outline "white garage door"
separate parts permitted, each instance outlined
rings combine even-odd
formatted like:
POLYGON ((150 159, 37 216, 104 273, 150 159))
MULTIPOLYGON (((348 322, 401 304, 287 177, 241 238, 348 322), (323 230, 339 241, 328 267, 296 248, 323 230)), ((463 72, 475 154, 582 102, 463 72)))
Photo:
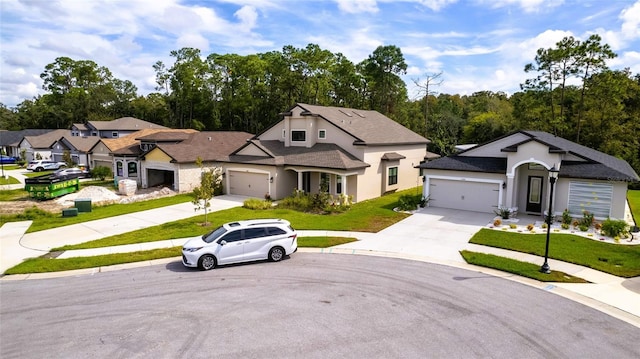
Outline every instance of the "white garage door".
POLYGON ((495 183, 488 183, 467 181, 463 181, 440 179, 430 179, 430 195, 429 206, 443 208, 447 208, 489 213, 493 213, 497 208, 499 196, 499 185, 495 183))
POLYGON ((245 172, 237 171, 228 171, 229 177, 230 194, 241 195, 263 199, 268 192, 268 175, 264 173, 245 172))

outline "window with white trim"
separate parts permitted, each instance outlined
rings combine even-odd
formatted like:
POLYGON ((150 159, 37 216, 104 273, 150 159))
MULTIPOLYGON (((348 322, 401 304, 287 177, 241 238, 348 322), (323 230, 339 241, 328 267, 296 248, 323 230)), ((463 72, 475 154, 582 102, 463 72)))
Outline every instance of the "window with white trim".
POLYGON ((318 139, 326 139, 326 130, 324 129, 319 129, 318 132, 318 139))
POLYGON ((118 132, 117 131, 113 131, 112 133, 112 137, 115 138, 119 137, 118 136, 118 132))
POLYGON ((398 182, 398 167, 390 167, 388 170, 388 185, 396 185, 398 182))
MULTIPOLYGON (((567 208, 572 215, 577 216, 582 216, 584 210, 594 214, 595 217, 606 218, 610 216, 613 191, 613 185, 609 183, 586 182, 576 181, 571 181, 569 185, 569 192, 567 208)), ((556 208, 555 212, 565 210, 562 208, 556 208)))
POLYGON ((306 141, 306 131, 304 130, 292 130, 291 133, 291 141, 299 142, 303 142, 306 141))

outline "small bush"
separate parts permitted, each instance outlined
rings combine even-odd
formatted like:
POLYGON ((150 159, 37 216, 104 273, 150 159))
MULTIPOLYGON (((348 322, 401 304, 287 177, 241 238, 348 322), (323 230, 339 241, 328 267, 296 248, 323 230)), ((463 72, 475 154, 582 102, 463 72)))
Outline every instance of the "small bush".
POLYGON ((104 166, 96 166, 91 172, 91 177, 96 178, 98 178, 103 181, 107 178, 109 178, 113 177, 113 173, 111 169, 111 168, 104 166))
POLYGON ((584 224, 579 224, 578 228, 579 228, 580 231, 585 232, 588 230, 589 226, 588 226, 584 224))
POLYGON ((561 228, 566 230, 569 229, 570 225, 567 223, 562 223, 561 226, 561 228))
POLYGON ((421 204, 422 199, 421 195, 410 195, 406 194, 408 195, 403 195, 399 197, 398 202, 398 209, 403 211, 407 211, 416 210, 417 206, 421 204))
POLYGON ((517 227, 517 225, 513 223, 512 223, 508 226, 512 229, 516 229, 517 227))
POLYGON ((252 198, 245 200, 243 203, 243 207, 248 209, 255 210, 263 210, 272 208, 272 202, 267 200, 261 200, 253 198, 252 198))
POLYGON ((534 225, 532 224, 528 224, 527 226, 527 230, 532 231, 534 229, 534 225))
POLYGON ((503 222, 499 219, 496 219, 493 223, 494 226, 497 227, 501 225, 502 223, 503 222))
POLYGON ((568 229, 568 225, 571 224, 572 220, 573 220, 568 210, 569 209, 565 209, 562 214, 562 224, 566 224, 568 229))
POLYGON ((509 208, 505 207, 498 207, 498 210, 494 210, 494 213, 499 216, 503 219, 507 219, 510 217, 511 211, 509 208))
POLYGON ((601 228, 601 232, 605 235, 615 238, 615 237, 619 237, 627 232, 628 224, 623 220, 613 220, 608 218, 602 222, 601 228))
POLYGON ((579 227, 582 231, 582 226, 590 227, 593 224, 594 220, 594 214, 589 212, 585 210, 584 212, 583 210, 583 217, 580 221, 579 223, 579 227))

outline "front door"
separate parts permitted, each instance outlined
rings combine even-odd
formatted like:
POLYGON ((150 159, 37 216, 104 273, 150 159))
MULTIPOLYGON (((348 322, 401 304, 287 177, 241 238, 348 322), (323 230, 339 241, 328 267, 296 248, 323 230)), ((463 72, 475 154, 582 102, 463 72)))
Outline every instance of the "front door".
POLYGON ((540 214, 542 209, 542 197, 543 177, 537 176, 529 176, 528 181, 526 212, 530 212, 540 214))

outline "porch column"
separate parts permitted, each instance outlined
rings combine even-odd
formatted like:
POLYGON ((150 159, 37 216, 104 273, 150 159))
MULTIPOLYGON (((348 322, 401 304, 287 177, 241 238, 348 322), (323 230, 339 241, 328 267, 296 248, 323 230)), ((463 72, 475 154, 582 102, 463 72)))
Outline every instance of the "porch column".
POLYGON ((303 176, 302 172, 298 171, 297 174, 298 179, 297 177, 298 182, 297 186, 297 190, 302 190, 303 180, 303 176))
POLYGON ((506 195, 505 206, 509 208, 514 207, 516 206, 513 202, 513 198, 515 191, 515 182, 514 177, 516 177, 512 174, 508 174, 507 176, 506 189, 506 195))

